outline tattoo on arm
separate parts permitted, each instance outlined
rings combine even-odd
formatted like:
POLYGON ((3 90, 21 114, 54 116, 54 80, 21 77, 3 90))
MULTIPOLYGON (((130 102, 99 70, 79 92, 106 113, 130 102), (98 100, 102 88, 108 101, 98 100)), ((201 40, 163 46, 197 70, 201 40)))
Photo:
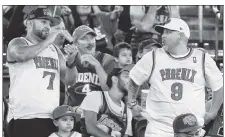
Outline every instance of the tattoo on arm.
POLYGON ((137 96, 138 88, 139 86, 131 79, 129 80, 128 91, 128 101, 131 101, 136 100, 137 96))

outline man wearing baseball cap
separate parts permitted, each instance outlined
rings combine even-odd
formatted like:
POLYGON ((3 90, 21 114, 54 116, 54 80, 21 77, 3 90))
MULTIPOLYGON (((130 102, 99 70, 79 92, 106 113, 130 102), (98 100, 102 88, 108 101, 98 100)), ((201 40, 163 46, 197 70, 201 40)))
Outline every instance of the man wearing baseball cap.
POLYGON ((71 88, 68 91, 69 95, 68 104, 72 106, 79 106, 88 92, 95 91, 109 90, 108 89, 106 85, 107 75, 111 72, 114 67, 115 62, 114 58, 110 55, 105 53, 101 53, 101 52, 95 50, 96 48, 96 41, 95 39, 96 35, 94 31, 89 27, 84 25, 80 25, 82 26, 77 27, 73 33, 73 45, 69 45, 65 47, 65 51, 71 53, 73 57, 68 60, 70 61, 67 61, 67 67, 72 69, 72 68, 76 67, 78 72, 78 76, 76 80, 74 77, 70 77, 74 82, 70 84, 71 88), (76 51, 70 50, 71 49, 76 49, 76 51))
POLYGON ((216 115, 223 100, 223 78, 213 59, 202 49, 194 49, 187 47, 188 40, 190 37, 190 30, 186 22, 179 18, 171 18, 163 25, 157 25, 155 28, 156 31, 162 34, 162 42, 163 48, 158 48, 145 54, 137 63, 130 72, 130 79, 129 85, 130 89, 128 93, 128 106, 132 108, 134 114, 140 114, 141 110, 140 106, 136 105, 136 94, 138 86, 142 85, 146 81, 151 85, 149 89, 146 105, 146 110, 151 116, 151 118, 146 129, 145 137, 160 137, 162 136, 173 137, 173 120, 177 116, 184 113, 192 113, 197 117, 200 126, 209 121, 216 115), (212 108, 210 112, 205 113, 205 88, 207 82, 213 90, 213 99, 212 108))
MULTIPOLYGON (((10 80, 9 103, 9 109, 14 113, 10 113, 7 121, 11 121, 9 123, 11 137, 46 137, 56 130, 51 118, 52 118, 51 114, 54 108, 56 108, 59 104, 59 95, 60 91, 59 86, 60 79, 66 83, 67 68, 66 70, 66 62, 60 50, 57 49, 53 44, 55 40, 59 34, 64 36, 70 41, 72 41, 72 37, 68 37, 68 31, 63 31, 51 32, 51 26, 60 23, 57 19, 53 18, 51 12, 46 8, 36 8, 30 12, 26 18, 26 23, 27 33, 26 37, 21 37, 15 38, 11 40, 8 46, 7 53, 7 61, 9 69, 10 80)), ((71 75, 76 76, 73 72, 71 75)))
POLYGON ((96 91, 94 91, 88 94, 87 95, 81 105, 81 109, 83 110, 82 123, 82 129, 84 129, 82 132, 83 135, 87 136, 89 135, 103 137, 112 137, 110 136, 117 137, 124 137, 124 135, 132 136, 132 129, 131 125, 132 115, 131 110, 127 108, 126 104, 122 100, 123 97, 127 94, 129 75, 130 70, 132 69, 134 65, 130 64, 123 68, 114 68, 112 72, 108 75, 107 82, 107 84, 110 89, 107 91, 102 92, 96 91))
POLYGON ((201 129, 203 126, 199 126, 198 123, 196 116, 190 113, 186 113, 188 114, 182 114, 176 117, 173 123, 174 135, 174 137, 200 137, 200 133, 201 129))

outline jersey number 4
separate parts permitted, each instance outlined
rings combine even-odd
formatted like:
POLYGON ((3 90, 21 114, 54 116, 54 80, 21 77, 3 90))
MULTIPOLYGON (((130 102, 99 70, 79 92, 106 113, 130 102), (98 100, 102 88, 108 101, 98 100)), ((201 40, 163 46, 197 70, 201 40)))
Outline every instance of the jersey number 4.
POLYGON ((177 82, 177 83, 172 84, 171 89, 171 98, 176 101, 178 101, 182 99, 183 89, 183 85, 182 84, 177 82))
POLYGON ((55 73, 53 72, 44 71, 43 74, 43 78, 47 77, 46 76, 50 75, 49 84, 47 88, 49 90, 53 90, 53 82, 55 78, 55 73))
POLYGON ((85 84, 82 90, 83 93, 87 93, 91 91, 90 88, 89 84, 85 84))

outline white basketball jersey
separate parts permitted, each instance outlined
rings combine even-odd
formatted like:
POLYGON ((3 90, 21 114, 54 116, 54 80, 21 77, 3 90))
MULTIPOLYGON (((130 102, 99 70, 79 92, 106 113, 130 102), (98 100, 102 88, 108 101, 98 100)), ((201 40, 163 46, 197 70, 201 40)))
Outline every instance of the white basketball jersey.
MULTIPOLYGON (((10 78, 9 101, 10 99, 9 106, 9 118, 20 119, 43 118, 51 118, 52 111, 59 105, 59 92, 60 84, 59 86, 60 78, 59 64, 58 53, 53 45, 49 45, 46 49, 41 52, 34 58, 28 61, 22 62, 8 63, 10 78)), ((28 44, 28 46, 32 46, 33 44, 24 38, 20 38, 25 40, 28 44)))
POLYGON ((196 49, 190 49, 190 52, 184 57, 178 59, 173 57, 162 48, 155 50, 155 63, 153 66, 153 71, 149 81, 151 84, 150 90, 147 98, 146 107, 147 110, 151 116, 156 127, 159 127, 165 131, 173 133, 172 124, 175 117, 181 114, 186 113, 191 113, 195 114, 198 118, 200 124, 203 124, 204 122, 203 118, 205 113, 205 83, 203 63, 204 53, 203 51, 196 49))

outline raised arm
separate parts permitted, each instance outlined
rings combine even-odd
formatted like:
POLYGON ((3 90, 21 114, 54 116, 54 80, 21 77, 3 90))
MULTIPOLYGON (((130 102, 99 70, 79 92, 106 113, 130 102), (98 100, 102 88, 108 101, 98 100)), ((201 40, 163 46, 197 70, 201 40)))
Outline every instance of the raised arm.
POLYGON ((48 41, 44 41, 39 43, 32 46, 28 46, 25 40, 20 38, 16 38, 11 41, 10 42, 8 46, 7 53, 7 60, 12 62, 16 61, 17 62, 22 62, 27 61, 34 58, 43 50, 49 45, 49 43, 48 41))

